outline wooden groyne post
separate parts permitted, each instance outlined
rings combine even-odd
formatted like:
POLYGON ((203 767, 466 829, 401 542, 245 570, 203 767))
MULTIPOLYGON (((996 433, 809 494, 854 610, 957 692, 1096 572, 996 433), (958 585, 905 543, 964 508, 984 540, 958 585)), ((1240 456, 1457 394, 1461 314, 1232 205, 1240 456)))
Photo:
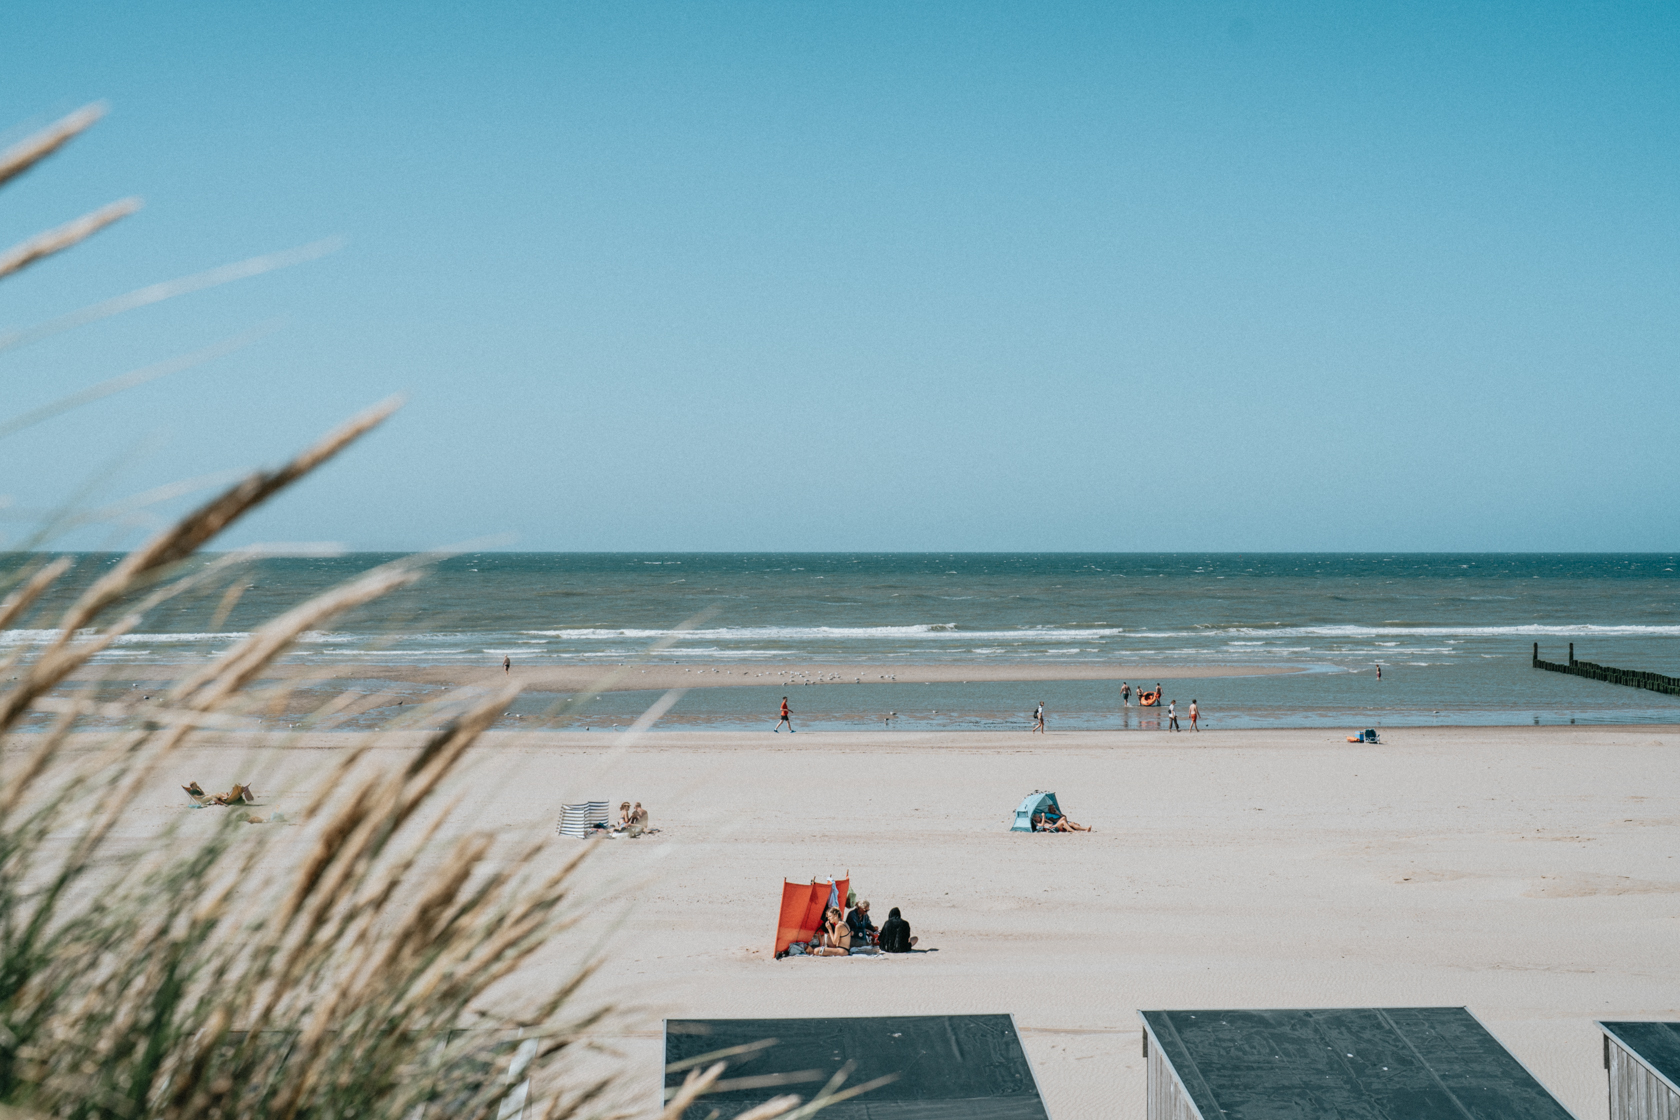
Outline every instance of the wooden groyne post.
POLYGON ((1680 695, 1680 678, 1649 672, 1621 669, 1575 660, 1573 643, 1569 643, 1567 663, 1561 664, 1540 660, 1537 641, 1532 648, 1531 663, 1533 668, 1579 676, 1614 684, 1644 689, 1670 695, 1680 695))

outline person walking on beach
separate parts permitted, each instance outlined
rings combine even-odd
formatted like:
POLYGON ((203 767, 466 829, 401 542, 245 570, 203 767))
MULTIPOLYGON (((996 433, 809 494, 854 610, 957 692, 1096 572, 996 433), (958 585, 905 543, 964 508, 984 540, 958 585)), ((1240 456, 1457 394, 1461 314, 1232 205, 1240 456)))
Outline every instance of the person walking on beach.
POLYGON ((1120 692, 1123 707, 1130 707, 1131 690, 1129 684, 1123 681, 1121 685, 1120 692))
POLYGON ((503 664, 504 672, 505 674, 509 674, 511 669, 511 661, 510 656, 504 656, 503 664))
POLYGON ((1034 725, 1032 730, 1039 733, 1043 733, 1045 729, 1045 718, 1044 705, 1041 700, 1037 706, 1033 715, 1034 725))
POLYGON ((781 700, 780 709, 780 718, 777 724, 773 730, 779 732, 783 724, 786 724, 790 733, 795 733, 791 725, 790 714, 790 710, 788 704, 788 699, 785 695, 781 700))
POLYGON ((1199 715, 1197 701, 1193 698, 1188 709, 1193 731, 1199 732, 1198 719, 1199 715))
POLYGON ((1176 700, 1168 702, 1169 731, 1181 731, 1176 713, 1176 700))

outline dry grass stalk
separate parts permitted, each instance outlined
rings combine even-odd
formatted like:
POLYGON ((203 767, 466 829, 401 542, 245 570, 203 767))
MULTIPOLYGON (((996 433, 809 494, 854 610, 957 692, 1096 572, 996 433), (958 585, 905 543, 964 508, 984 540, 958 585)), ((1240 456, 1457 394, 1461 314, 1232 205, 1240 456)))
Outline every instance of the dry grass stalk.
POLYGON ((257 256, 168 281, 151 284, 116 297, 103 300, 28 328, 0 334, 0 352, 21 346, 134 309, 319 258, 342 247, 342 239, 334 237, 320 240, 289 250, 257 256))
MULTIPOLYGON (((65 773, 58 754, 84 708, 69 711, 8 779, 0 810, 0 1098, 65 1116, 401 1116, 443 1094, 453 1115, 487 1116, 505 1094, 509 1062, 482 1033, 437 1044, 471 1020, 476 1002, 568 922, 558 913, 575 860, 529 885, 543 847, 535 845, 485 874, 492 838, 476 834, 457 841, 438 869, 421 862, 444 814, 426 811, 439 788, 516 693, 512 687, 478 702, 434 733, 404 768, 368 775, 344 797, 318 802, 314 854, 295 867, 273 855, 258 837, 237 835, 233 817, 183 855, 116 856, 105 848, 111 825, 161 758, 191 731, 149 718, 111 740, 93 767, 65 773), (77 818, 86 822, 69 842, 48 843, 48 835, 77 818), (387 859, 392 842, 419 827, 402 858, 387 859)), ((171 692, 168 703, 188 712, 236 707, 250 682, 305 628, 417 578, 419 562, 387 566, 286 613, 171 692)), ((161 564, 181 558, 174 542, 201 540, 206 510, 227 511, 219 499, 152 541, 90 588, 66 617, 89 623, 161 564)), ((10 703, 63 676, 59 663, 98 641, 67 645, 60 637, 6 693, 10 703)), ((296 478, 369 426, 365 420, 262 481, 296 478)), ((520 1023, 570 1038, 579 1024, 553 1021, 561 999, 550 999, 520 1023)), ((13 600, 36 599, 64 570, 33 572, 13 600)), ((238 515, 276 486, 241 486, 238 515)), ((527 1074, 547 1071, 566 1046, 547 1045, 527 1074)))
MULTIPOLYGON (((303 632, 421 577, 426 558, 386 565, 281 614, 153 702, 51 695, 167 600, 204 585, 245 557, 223 558, 190 573, 180 565, 232 523, 378 425, 397 407, 390 401, 358 417, 278 469, 253 473, 157 534, 84 590, 56 621, 56 635, 39 650, 20 644, 6 665, 20 672, 0 693, 0 761, 12 754, 0 791, 0 1120, 19 1113, 77 1120, 234 1120, 486 1118, 526 1112, 550 1120, 581 1118, 604 1096, 611 1079, 568 1085, 567 1052, 607 1011, 565 1012, 594 964, 516 1005, 492 1001, 492 990, 578 919, 564 908, 584 847, 545 872, 545 842, 499 858, 493 836, 467 834, 438 856, 438 836, 454 806, 435 802, 472 748, 517 695, 517 685, 464 703, 399 769, 371 769, 365 749, 347 750, 303 814, 309 851, 297 860, 272 831, 248 832, 231 811, 196 841, 166 834, 118 847, 110 838, 169 755, 206 725, 238 726, 265 701, 257 681, 303 632), (72 735, 88 717, 119 721, 93 752, 66 753, 72 735), (25 720, 50 711, 59 715, 47 731, 24 734, 25 720)), ((70 569, 69 559, 25 560, 1 576, 0 629, 27 623, 70 569)), ((0 184, 47 156, 103 113, 94 105, 0 155, 0 184)), ((114 221, 114 210, 31 241, 7 258, 11 272, 114 221)), ((742 1118, 763 1120, 849 1097, 844 1071, 809 1105, 784 1095, 742 1118)), ((691 1078, 677 1099, 691 1103, 716 1083, 727 1061, 691 1078)))
POLYGON ((29 137, 0 154, 0 186, 7 182, 57 150, 72 138, 99 120, 106 111, 104 104, 94 103, 78 109, 29 137))
POLYGON ((109 204, 60 226, 37 235, 0 254, 0 277, 5 277, 41 260, 71 247, 119 220, 139 210, 142 204, 138 198, 129 197, 109 204))

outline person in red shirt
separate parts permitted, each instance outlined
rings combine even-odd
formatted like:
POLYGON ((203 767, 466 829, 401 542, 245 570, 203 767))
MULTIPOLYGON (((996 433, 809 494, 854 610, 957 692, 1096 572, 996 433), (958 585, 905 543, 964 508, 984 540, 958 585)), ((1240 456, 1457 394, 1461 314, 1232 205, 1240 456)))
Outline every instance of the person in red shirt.
POLYGON ((782 724, 787 724, 790 734, 794 732, 790 719, 790 710, 788 704, 788 699, 785 695, 781 700, 780 711, 780 719, 776 726, 773 730, 777 732, 781 729, 782 724))

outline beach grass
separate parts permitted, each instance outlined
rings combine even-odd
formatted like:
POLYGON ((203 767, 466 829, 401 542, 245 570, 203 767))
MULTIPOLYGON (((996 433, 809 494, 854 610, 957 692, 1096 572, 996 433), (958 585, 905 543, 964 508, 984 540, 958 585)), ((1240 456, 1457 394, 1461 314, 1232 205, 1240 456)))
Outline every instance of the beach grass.
MULTIPOLYGON (((295 686, 263 677, 304 633, 422 578, 431 558, 407 558, 383 565, 283 611, 152 696, 62 687, 163 604, 184 595, 238 596, 250 551, 189 563, 226 529, 382 423, 398 406, 391 400, 354 418, 276 469, 253 471, 175 520, 62 603, 74 560, 29 550, 0 557, 0 627, 48 631, 45 642, 16 644, 0 665, 0 1109, 8 1114, 81 1118, 197 1117, 548 1118, 627 1114, 608 1105, 618 1076, 576 1073, 568 1057, 614 1010, 578 1006, 578 991, 600 962, 587 952, 556 981, 507 983, 538 951, 575 932, 584 910, 567 905, 587 844, 561 857, 550 836, 526 837, 511 849, 485 830, 444 834, 463 761, 520 690, 518 683, 459 691, 437 706, 418 746, 377 732, 352 740, 314 784, 298 820, 285 822, 246 799, 246 788, 175 795, 171 762, 201 729, 256 726, 295 686), (162 791, 181 798, 180 824, 160 830, 137 825, 137 808, 162 791)), ((0 259, 0 276, 70 247, 136 207, 126 201, 24 242, 0 259)), ((91 105, 0 153, 0 184, 30 169, 101 117, 91 105)), ((749 1113, 751 1120, 811 1110, 858 1093, 838 1079, 808 1104, 789 1094, 749 1113)), ((715 1084, 727 1061, 692 1075, 662 1112, 674 1120, 715 1084)))

